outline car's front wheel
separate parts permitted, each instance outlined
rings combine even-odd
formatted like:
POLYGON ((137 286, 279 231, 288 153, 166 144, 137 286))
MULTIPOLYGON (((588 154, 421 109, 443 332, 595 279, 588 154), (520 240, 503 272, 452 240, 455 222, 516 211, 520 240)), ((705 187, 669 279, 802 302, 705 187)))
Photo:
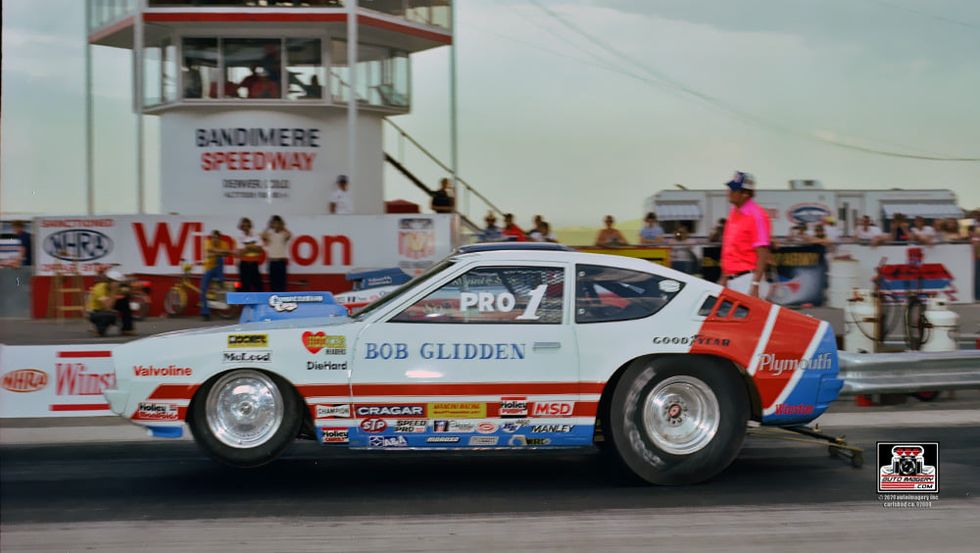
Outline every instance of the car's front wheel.
POLYGON ((235 370, 224 374, 201 387, 190 410, 189 425, 196 442, 212 457, 227 464, 240 467, 254 467, 270 462, 280 455, 297 436, 302 421, 301 402, 289 385, 276 376, 254 370, 235 370))
POLYGON ((614 391, 608 415, 608 434, 623 463, 635 474, 647 482, 659 484, 682 484, 699 482, 715 476, 733 461, 743 443, 750 407, 744 382, 733 368, 711 358, 695 356, 673 356, 638 361, 625 370, 614 391))

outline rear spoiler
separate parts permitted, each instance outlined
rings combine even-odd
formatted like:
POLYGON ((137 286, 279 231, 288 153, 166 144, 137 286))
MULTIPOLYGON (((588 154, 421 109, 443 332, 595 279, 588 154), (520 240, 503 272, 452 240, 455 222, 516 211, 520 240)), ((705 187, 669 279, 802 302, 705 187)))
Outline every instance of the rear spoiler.
POLYGON ((287 319, 321 317, 345 317, 349 314, 347 308, 337 304, 331 292, 312 291, 308 292, 232 292, 227 294, 227 303, 235 305, 244 305, 239 323, 281 320, 287 319))

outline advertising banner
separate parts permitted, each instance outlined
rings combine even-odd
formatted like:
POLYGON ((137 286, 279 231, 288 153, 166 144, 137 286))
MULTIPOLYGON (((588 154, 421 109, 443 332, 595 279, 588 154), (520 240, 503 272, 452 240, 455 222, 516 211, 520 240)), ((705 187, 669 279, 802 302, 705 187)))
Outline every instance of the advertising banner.
POLYGON ((0 345, 0 418, 67 417, 112 415, 102 391, 115 385, 115 375, 112 364, 111 350, 115 344, 97 344, 92 345, 36 346, 10 346, 0 345))
MULTIPOLYGON (((37 275, 46 276, 76 268, 84 275, 94 274, 101 265, 116 264, 122 272, 161 275, 180 274, 182 261, 199 264, 204 257, 204 238, 214 230, 221 231, 226 248, 235 249, 239 243, 238 216, 191 217, 185 216, 123 215, 102 217, 46 217, 36 219, 35 262, 37 275)), ((406 214, 402 215, 333 215, 291 216, 286 219, 286 227, 293 234, 288 246, 289 272, 295 274, 332 274, 345 273, 355 268, 379 268, 398 267, 414 275, 451 252, 453 216, 406 214)), ((234 259, 229 258, 225 260, 226 272, 235 274, 238 266, 234 259)), ((253 220, 254 227, 261 233, 267 221, 253 220)))
MULTIPOLYGON (((817 245, 782 246, 773 253, 776 280, 771 287, 769 300, 780 305, 794 306, 804 304, 823 305, 823 293, 827 277, 824 259, 825 247, 817 245)), ((720 246, 705 246, 703 250, 702 273, 705 279, 714 282, 720 279, 720 246)))

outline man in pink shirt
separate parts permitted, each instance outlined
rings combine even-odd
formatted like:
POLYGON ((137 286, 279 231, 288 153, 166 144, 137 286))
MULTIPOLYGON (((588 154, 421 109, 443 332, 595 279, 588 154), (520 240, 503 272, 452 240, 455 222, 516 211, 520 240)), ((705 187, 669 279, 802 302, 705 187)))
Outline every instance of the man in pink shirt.
POLYGON ((729 213, 724 229, 722 240, 720 284, 736 291, 759 297, 765 298, 768 292, 768 284, 765 279, 766 269, 769 262, 771 239, 770 221, 767 212, 754 201, 755 187, 754 177, 750 173, 736 172, 733 180, 727 183, 729 189, 729 199, 733 206, 729 213))

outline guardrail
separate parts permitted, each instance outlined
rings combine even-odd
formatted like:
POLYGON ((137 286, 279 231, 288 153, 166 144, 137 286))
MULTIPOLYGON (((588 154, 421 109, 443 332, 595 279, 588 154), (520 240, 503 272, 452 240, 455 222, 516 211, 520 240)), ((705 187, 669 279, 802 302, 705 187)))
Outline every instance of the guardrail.
POLYGON ((927 391, 939 391, 980 388, 980 350, 961 350, 952 352, 915 352, 864 354, 840 352, 839 357, 841 370, 840 377, 844 379, 841 395, 897 393, 913 393, 927 391))

